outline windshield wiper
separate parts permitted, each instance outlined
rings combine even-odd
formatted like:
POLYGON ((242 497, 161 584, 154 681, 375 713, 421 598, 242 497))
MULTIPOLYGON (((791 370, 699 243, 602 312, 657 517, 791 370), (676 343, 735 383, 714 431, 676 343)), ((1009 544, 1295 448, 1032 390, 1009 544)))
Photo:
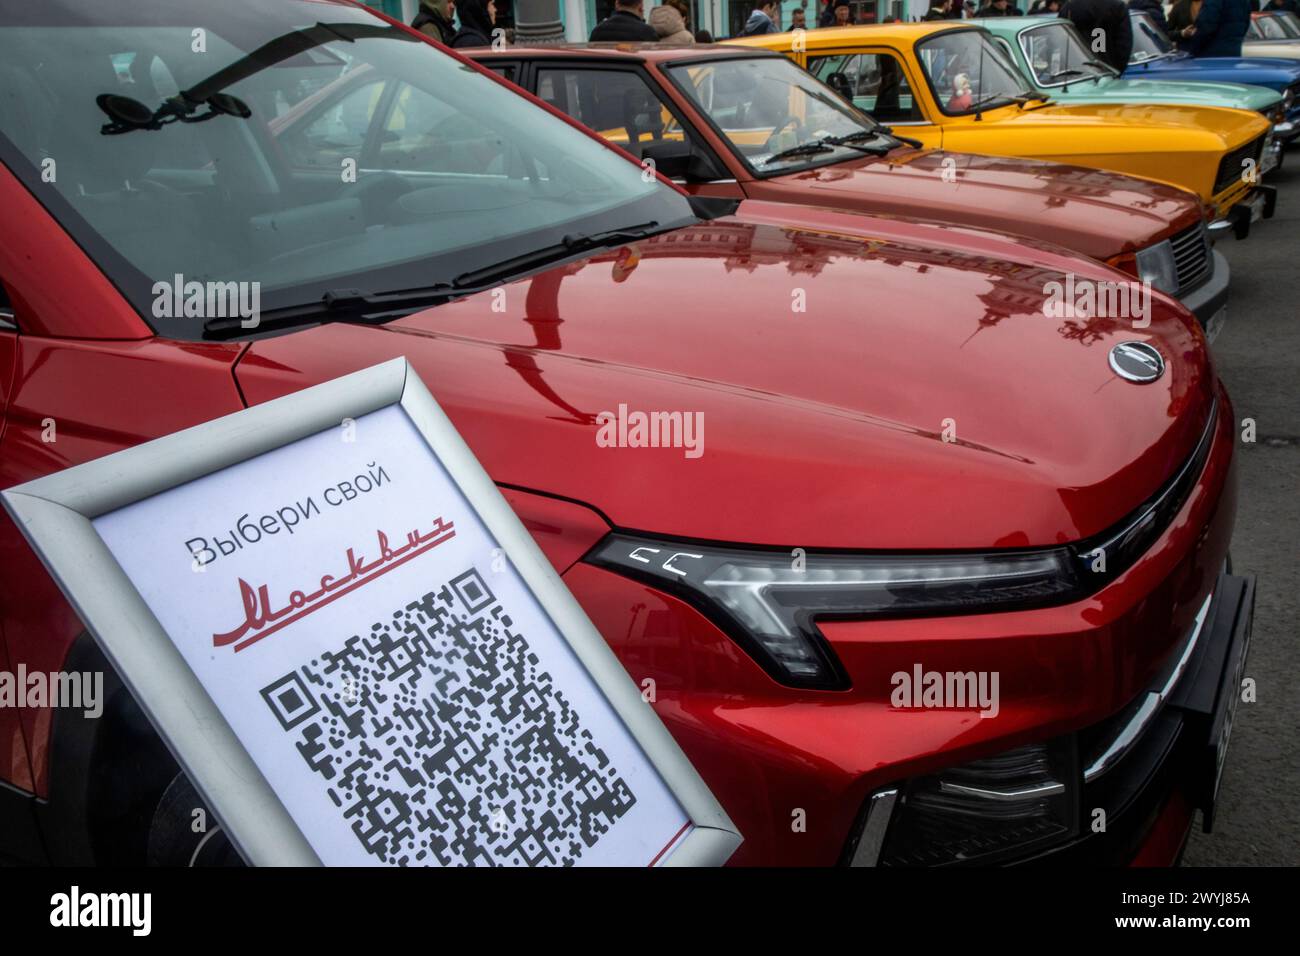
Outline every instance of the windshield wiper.
POLYGON ((891 151, 894 147, 890 146, 874 148, 858 144, 857 140, 882 138, 880 132, 863 130, 841 136, 828 136, 802 143, 776 153, 762 161, 766 165, 787 158, 833 152, 835 148, 847 148, 871 155, 882 156, 891 151))
POLYGON ((478 270, 462 273, 450 282, 439 282, 425 287, 381 293, 355 288, 341 288, 328 291, 317 301, 268 311, 259 316, 257 326, 248 327, 240 316, 209 319, 204 325, 205 339, 224 339, 304 325, 347 323, 377 325, 495 287, 512 276, 585 251, 638 240, 652 233, 659 225, 656 220, 635 226, 591 234, 572 234, 564 236, 560 242, 478 270))
POLYGON ((1021 99, 1014 96, 998 93, 990 93, 972 101, 969 109, 976 110, 988 103, 1000 100, 1010 103, 1018 102, 1021 99))
POLYGON ((654 232, 660 224, 656 221, 649 221, 638 225, 589 234, 578 233, 565 235, 559 242, 485 268, 463 273, 453 280, 452 287, 458 290, 475 288, 485 284, 493 285, 511 276, 579 253, 614 245, 620 245, 646 238, 654 232))
POLYGON ((841 146, 855 149, 861 152, 873 155, 884 155, 896 147, 886 145, 874 148, 860 145, 862 140, 896 139, 880 129, 873 130, 862 130, 840 136, 831 136, 823 137, 821 142, 834 146, 841 146))
POLYGON ((834 147, 818 140, 814 140, 791 147, 774 154, 763 161, 763 166, 787 158, 792 158, 804 155, 810 155, 834 151, 834 147))
POLYGON ((924 143, 919 140, 897 134, 892 127, 886 126, 881 126, 876 128, 882 133, 899 142, 917 149, 924 149, 924 143))
POLYGON ((236 316, 210 319, 204 323, 204 337, 208 339, 225 339, 271 331, 277 331, 301 325, 320 325, 336 323, 380 324, 428 308, 443 304, 455 298, 468 294, 469 290, 461 290, 448 283, 437 283, 431 286, 388 293, 375 293, 355 288, 330 289, 317 301, 268 311, 260 315, 255 326, 244 326, 246 319, 236 316))

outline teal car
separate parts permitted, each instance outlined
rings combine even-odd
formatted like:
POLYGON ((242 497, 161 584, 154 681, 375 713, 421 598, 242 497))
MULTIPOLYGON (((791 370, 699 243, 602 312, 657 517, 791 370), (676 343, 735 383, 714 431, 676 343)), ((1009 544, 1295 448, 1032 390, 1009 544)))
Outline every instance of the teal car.
POLYGON ((983 18, 975 22, 989 31, 1016 62, 1037 91, 1063 104, 1177 104, 1245 109, 1260 112, 1273 122, 1274 160, 1279 159, 1280 145, 1293 137, 1296 131, 1286 119, 1281 93, 1264 87, 1220 82, 1168 81, 1121 78, 1112 67, 1097 59, 1072 23, 1064 19, 1039 17, 983 18))

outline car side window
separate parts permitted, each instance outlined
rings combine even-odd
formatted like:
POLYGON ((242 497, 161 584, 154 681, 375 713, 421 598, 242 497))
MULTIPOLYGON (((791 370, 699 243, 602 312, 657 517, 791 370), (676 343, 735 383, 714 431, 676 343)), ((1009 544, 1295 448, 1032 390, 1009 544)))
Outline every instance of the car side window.
POLYGON ((509 63, 502 64, 490 63, 484 63, 483 65, 492 72, 505 79, 511 82, 516 82, 516 78, 518 71, 517 64, 509 63))
POLYGON ((639 158, 642 146, 666 140, 690 140, 659 96, 639 74, 630 71, 612 70, 547 68, 538 71, 537 96, 639 158))
POLYGON ((842 96, 883 123, 924 121, 909 85, 903 66, 891 53, 856 53, 808 57, 808 71, 842 96))

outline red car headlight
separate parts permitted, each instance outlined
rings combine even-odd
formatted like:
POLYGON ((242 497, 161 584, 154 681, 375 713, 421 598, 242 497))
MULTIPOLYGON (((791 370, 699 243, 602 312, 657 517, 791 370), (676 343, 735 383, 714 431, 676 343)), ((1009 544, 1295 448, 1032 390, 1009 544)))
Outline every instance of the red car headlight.
POLYGON ((857 619, 878 616, 920 616, 976 612, 1060 603, 1078 593, 1080 579, 1075 557, 1068 548, 1006 553, 929 555, 885 554, 880 555, 753 550, 689 544, 615 533, 606 538, 586 557, 589 562, 644 580, 695 605, 732 636, 776 680, 791 686, 838 688, 848 685, 840 665, 814 623, 819 618, 857 619))

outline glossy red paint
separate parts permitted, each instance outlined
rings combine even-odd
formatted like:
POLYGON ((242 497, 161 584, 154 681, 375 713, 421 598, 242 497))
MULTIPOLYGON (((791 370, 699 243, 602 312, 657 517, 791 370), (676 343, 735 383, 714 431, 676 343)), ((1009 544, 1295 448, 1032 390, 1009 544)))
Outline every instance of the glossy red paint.
MULTIPOLYGON (((1038 161, 901 147, 882 157, 869 157, 766 178, 755 177, 708 120, 677 87, 665 70, 675 63, 746 55, 729 48, 624 45, 588 47, 514 47, 504 50, 470 49, 465 54, 487 65, 504 62, 639 67, 676 110, 693 138, 705 142, 735 182, 685 186, 688 192, 759 199, 966 224, 1060 244, 1103 262, 1132 253, 1196 224, 1205 214, 1198 196, 1175 187, 1107 171, 1038 161), (944 180, 945 170, 956 176, 956 183, 944 180)), ((905 124, 896 129, 905 136, 905 124)))
POLYGON ((405 353, 498 481, 588 502, 620 527, 678 536, 808 548, 966 548, 1050 545, 1098 533, 1154 492, 1189 451, 1203 428, 1212 382, 1202 338, 1180 309, 1165 300, 1154 304, 1153 324, 1139 335, 1186 359, 1151 387, 1129 387, 1108 368, 1107 350, 1129 327, 1116 319, 1077 323, 1042 316, 1043 283, 1062 274, 1006 261, 1006 248, 954 247, 961 237, 908 224, 861 221, 853 234, 844 216, 825 232, 777 227, 763 208, 639 243, 639 264, 625 275, 614 252, 504 287, 504 312, 493 312, 489 297, 470 298, 389 324, 396 338, 375 346, 366 330, 337 327, 255 342, 238 378, 252 403, 405 353), (623 403, 632 408, 703 411, 708 454, 686 461, 680 449, 614 450, 596 447, 596 416, 623 403), (807 274, 807 295, 843 305, 809 321, 791 312, 791 269, 807 274), (1011 493, 1023 504, 1013 511, 988 506, 1011 493), (264 376, 258 358, 296 372, 264 376), (944 419, 955 418, 957 442, 942 441, 944 419), (647 296, 656 301, 656 320, 638 319, 647 296), (1097 417, 1132 425, 1103 431, 1090 426, 1097 417))
MULTIPOLYGON (((1068 271, 1104 279, 1117 274, 1046 244, 1021 243, 990 233, 747 200, 735 214, 545 271, 506 285, 503 300, 482 293, 381 327, 333 325, 237 344, 193 344, 154 338, 98 270, 9 175, 0 169, 0 276, 15 304, 21 333, 0 332, 14 369, 0 445, 1 488, 401 355, 410 360, 636 681, 655 679, 656 709, 746 835, 736 863, 834 864, 864 798, 875 786, 1088 725, 1122 707, 1161 665, 1209 592, 1227 550, 1236 505, 1230 410, 1200 332, 1181 306, 1156 295, 1150 327, 1137 331, 1121 320, 1064 320, 1043 315, 1044 285, 1068 271), (821 629, 851 677, 851 689, 832 693, 779 686, 712 622, 671 596, 580 560, 611 527, 750 545, 867 550, 1021 547, 1074 541, 1112 525, 1160 487, 1192 450, 1216 394, 1221 402, 1213 453, 1177 519, 1134 567, 1085 602, 1041 610, 920 620, 826 623, 821 629), (986 721, 964 712, 903 713, 887 709, 890 669, 923 658, 933 668, 1002 670, 1002 712, 986 721), (687 460, 680 449, 598 449, 596 415, 619 406, 704 412, 706 455, 687 460), (1153 385, 1131 386, 1109 372, 1106 352, 1120 338, 1156 342, 1170 371, 1153 385), (791 309, 793 287, 818 305, 807 314, 791 309), (808 833, 792 833, 793 807, 807 810, 808 833), (42 441, 45 420, 56 422, 58 441, 42 441), (944 419, 954 419, 957 441, 943 441, 944 419)), ((57 669, 82 626, 6 515, 0 519, 0 621, 11 664, 57 669)), ((0 711, 0 776, 41 796, 47 795, 50 711, 0 711)))

